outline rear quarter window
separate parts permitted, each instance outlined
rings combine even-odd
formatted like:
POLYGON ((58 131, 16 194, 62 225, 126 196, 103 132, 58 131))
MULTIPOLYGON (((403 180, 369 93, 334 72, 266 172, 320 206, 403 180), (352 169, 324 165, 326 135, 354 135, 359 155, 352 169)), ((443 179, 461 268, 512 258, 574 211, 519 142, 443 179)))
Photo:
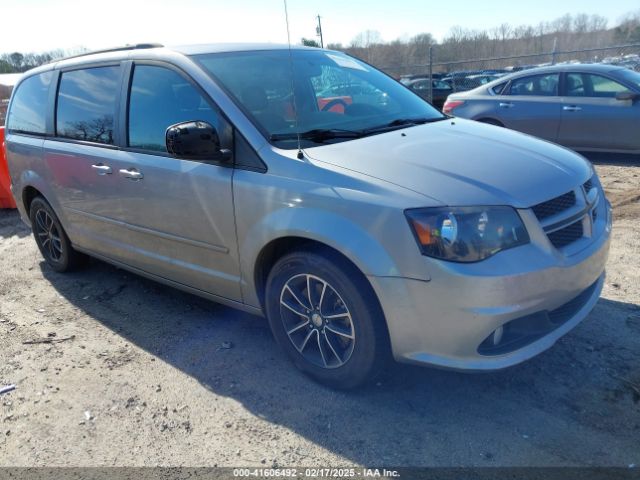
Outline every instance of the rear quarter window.
POLYGON ((497 95, 501 94, 503 90, 508 82, 503 82, 490 88, 490 89, 492 93, 497 95))
POLYGON ((8 114, 7 123, 7 129, 12 132, 42 135, 46 133, 46 120, 48 105, 48 97, 49 87, 54 73, 50 71, 44 73, 32 76, 26 79, 19 84, 14 94, 13 100, 8 114))

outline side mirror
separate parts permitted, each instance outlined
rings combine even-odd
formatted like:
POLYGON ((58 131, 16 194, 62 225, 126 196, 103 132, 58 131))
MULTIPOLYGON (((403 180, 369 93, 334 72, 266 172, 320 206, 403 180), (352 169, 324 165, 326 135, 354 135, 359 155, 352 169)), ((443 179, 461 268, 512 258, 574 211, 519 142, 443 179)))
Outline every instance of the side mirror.
POLYGON ((204 121, 189 121, 179 123, 168 127, 166 131, 166 147, 168 152, 172 155, 179 158, 195 160, 216 160, 221 161, 228 160, 231 156, 231 151, 221 148, 219 137, 215 127, 204 121))
POLYGON ((629 100, 633 102, 634 101, 639 98, 640 98, 640 94, 630 91, 624 91, 622 92, 618 92, 616 95, 616 100, 624 101, 628 101, 629 100))

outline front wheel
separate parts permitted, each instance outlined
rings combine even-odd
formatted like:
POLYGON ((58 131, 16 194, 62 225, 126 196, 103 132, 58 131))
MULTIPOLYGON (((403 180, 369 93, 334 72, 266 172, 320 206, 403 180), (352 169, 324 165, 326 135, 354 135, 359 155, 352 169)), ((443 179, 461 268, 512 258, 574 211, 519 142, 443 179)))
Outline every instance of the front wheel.
POLYGON ((319 382, 337 388, 354 388, 375 378, 389 357, 389 347, 388 336, 382 312, 373 292, 365 277, 348 262, 329 250, 314 249, 291 253, 278 260, 272 269, 267 282, 266 297, 266 311, 272 331, 277 341, 298 368, 319 382))
POLYGON ((44 198, 40 197, 36 197, 31 203, 29 210, 29 215, 35 240, 40 251, 49 266, 56 271, 63 272, 75 269, 86 262, 87 258, 84 254, 74 250, 67 235, 54 211, 44 198))

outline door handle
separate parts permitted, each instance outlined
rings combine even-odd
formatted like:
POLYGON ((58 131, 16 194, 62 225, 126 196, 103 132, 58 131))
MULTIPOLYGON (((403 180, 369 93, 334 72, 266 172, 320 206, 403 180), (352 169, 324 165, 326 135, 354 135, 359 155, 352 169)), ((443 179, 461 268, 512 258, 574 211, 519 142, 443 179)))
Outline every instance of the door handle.
POLYGON ((566 111, 578 111, 582 110, 582 108, 574 105, 570 106, 563 106, 563 110, 566 111))
POLYGON ((112 169, 108 166, 101 163, 99 164, 94 164, 90 167, 93 167, 91 168, 97 171, 98 175, 103 175, 110 174, 112 173, 112 169))
POLYGON ((499 105, 499 107, 504 108, 510 108, 514 107, 514 104, 511 102, 500 102, 499 105))
POLYGON ((133 168, 129 168, 131 169, 120 169, 119 172, 121 176, 134 180, 139 180, 143 178, 144 176, 142 173, 137 170, 133 168))

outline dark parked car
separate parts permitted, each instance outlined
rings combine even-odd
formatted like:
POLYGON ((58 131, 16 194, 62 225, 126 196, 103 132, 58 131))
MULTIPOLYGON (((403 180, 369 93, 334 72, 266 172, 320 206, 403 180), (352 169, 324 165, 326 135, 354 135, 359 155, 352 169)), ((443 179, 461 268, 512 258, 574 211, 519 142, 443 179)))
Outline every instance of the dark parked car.
MULTIPOLYGON (((432 82, 433 88, 432 93, 433 97, 431 100, 432 105, 440 110, 443 108, 444 103, 448 96, 454 92, 451 86, 439 79, 433 79, 432 82)), ((429 78, 423 79, 425 78, 411 81, 405 84, 407 87, 426 100, 430 100, 429 95, 430 97, 429 78)))
POLYGON ((600 64, 576 64, 546 67, 529 70, 506 76, 470 91, 450 95, 442 111, 456 116, 480 121, 510 128, 561 144, 580 151, 609 151, 625 153, 640 153, 640 73, 622 67, 600 64))
MULTIPOLYGON (((412 81, 422 79, 428 79, 430 75, 426 74, 410 74, 406 75, 402 75, 399 80, 402 84, 406 85, 412 81)), ((431 76, 432 79, 440 79, 446 75, 442 73, 437 73, 433 72, 431 76)))
POLYGON ((459 92, 471 90, 485 84, 497 79, 504 75, 503 73, 479 73, 466 76, 452 76, 443 78, 442 81, 448 84, 454 92, 459 92))

